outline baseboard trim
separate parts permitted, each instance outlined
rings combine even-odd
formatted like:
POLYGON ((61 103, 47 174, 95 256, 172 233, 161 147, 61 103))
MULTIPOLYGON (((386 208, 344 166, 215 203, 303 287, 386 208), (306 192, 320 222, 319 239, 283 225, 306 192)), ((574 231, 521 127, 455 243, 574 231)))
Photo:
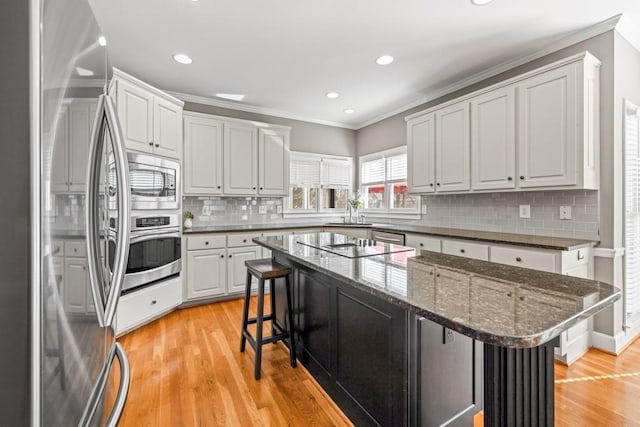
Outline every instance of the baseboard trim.
POLYGON ((592 332, 592 346, 602 351, 615 355, 619 355, 630 345, 637 339, 640 338, 640 324, 636 324, 635 327, 631 328, 626 331, 620 331, 614 336, 612 336, 598 332, 592 332))

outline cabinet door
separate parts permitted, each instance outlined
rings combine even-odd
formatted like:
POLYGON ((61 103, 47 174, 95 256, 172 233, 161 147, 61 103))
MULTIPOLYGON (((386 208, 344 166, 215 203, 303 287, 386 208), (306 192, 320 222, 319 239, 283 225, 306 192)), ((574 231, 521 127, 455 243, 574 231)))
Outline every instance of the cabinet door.
POLYGON ((223 132, 223 123, 214 119, 186 116, 184 120, 184 186, 184 194, 222 194, 223 162, 222 150, 223 132))
POLYGON ((69 110, 69 190, 73 192, 84 192, 85 189, 88 159, 88 152, 90 135, 96 108, 95 103, 85 102, 71 103, 69 110))
POLYGON ((441 109, 435 113, 436 121, 436 191, 440 192, 453 191, 462 191, 470 189, 470 160, 469 113, 469 105, 466 101, 441 109))
POLYGON ((414 193, 430 193, 435 191, 435 123, 434 114, 429 114, 410 120, 407 124, 407 145, 408 173, 407 177, 408 181, 409 192, 414 193))
POLYGON ((187 298, 191 299, 219 295, 224 294, 226 290, 226 255, 224 249, 214 249, 210 250, 187 251, 187 298))
POLYGON ((153 152, 153 108, 154 98, 151 94, 140 88, 125 81, 119 80, 117 83, 117 109, 125 144, 127 148, 149 153, 153 152))
POLYGON ((482 95, 471 100, 471 158, 472 188, 482 190, 515 188, 515 89, 512 85, 482 95))
POLYGON ((178 159, 181 157, 182 135, 182 107, 157 97, 154 100, 153 125, 154 126, 153 135, 154 149, 155 153, 164 156, 178 159))
MULTIPOLYGON (((227 266, 228 275, 227 288, 227 293, 244 293, 247 274, 247 270, 245 266, 245 261, 259 259, 262 254, 262 248, 259 246, 251 246, 249 247, 245 247, 231 248, 227 250, 228 255, 227 266)), ((255 278, 251 281, 254 288, 257 284, 255 278)))
POLYGON ((64 287, 64 308, 66 313, 85 313, 86 307, 86 292, 90 291, 87 270, 87 263, 85 258, 65 258, 64 287))
POLYGON ((522 188, 529 187, 576 185, 577 116, 577 87, 576 65, 572 64, 525 80, 518 84, 519 107, 518 112, 519 186, 522 188))
POLYGON ((68 186, 69 180, 68 176, 69 170, 68 162, 69 128, 69 106, 63 106, 58 114, 50 131, 54 135, 52 151, 51 166, 52 189, 56 192, 64 192, 68 191, 68 186))
POLYGON ((230 122, 225 122, 224 129, 224 194, 233 195, 257 195, 257 162, 258 164, 257 129, 254 127, 230 122))
POLYGON ((411 234, 405 234, 405 245, 416 249, 418 256, 423 251, 441 252, 441 239, 437 238, 411 234))
POLYGON ((287 196, 289 176, 289 131, 266 129, 259 129, 259 145, 258 147, 259 159, 258 167, 259 171, 259 194, 264 195, 287 196))

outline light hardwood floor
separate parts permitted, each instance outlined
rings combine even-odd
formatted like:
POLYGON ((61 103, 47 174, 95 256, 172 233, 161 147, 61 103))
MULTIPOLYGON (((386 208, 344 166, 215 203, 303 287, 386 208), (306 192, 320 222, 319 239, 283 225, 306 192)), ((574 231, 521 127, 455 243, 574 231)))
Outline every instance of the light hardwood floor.
MULTIPOLYGON (((179 310, 119 338, 128 355, 132 370, 130 393, 120 426, 133 426, 351 426, 350 422, 300 364, 294 369, 290 367, 286 348, 281 344, 264 346, 262 380, 253 380, 253 351, 248 345, 245 353, 239 353, 239 333, 241 321, 242 299, 229 301, 179 310)), ((594 350, 568 368, 556 363, 556 423, 557 427, 592 426, 640 426, 640 339, 618 357, 594 350)))

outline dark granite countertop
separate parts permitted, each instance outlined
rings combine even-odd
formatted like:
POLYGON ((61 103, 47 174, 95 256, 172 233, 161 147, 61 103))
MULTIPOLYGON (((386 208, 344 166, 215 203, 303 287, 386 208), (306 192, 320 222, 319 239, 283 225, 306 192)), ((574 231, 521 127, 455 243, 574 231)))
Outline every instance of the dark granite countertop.
POLYGON ((258 231, 288 229, 298 229, 322 227, 363 228, 386 231, 411 233, 448 238, 456 238, 488 242, 557 250, 569 250, 596 245, 599 241, 579 239, 495 232, 448 228, 420 226, 405 224, 381 224, 377 223, 369 224, 314 223, 269 224, 260 224, 220 225, 212 226, 199 226, 183 230, 184 235, 203 233, 250 231, 258 231))
POLYGON ((350 240, 346 236, 332 233, 309 233, 305 234, 255 238, 254 242, 285 256, 298 264, 322 273, 342 283, 355 287, 475 339, 491 344, 513 348, 535 347, 556 337, 563 331, 600 311, 622 297, 620 290, 601 282, 431 252, 415 258, 413 251, 351 259, 297 242, 315 243, 320 239, 328 239, 337 243, 350 240))

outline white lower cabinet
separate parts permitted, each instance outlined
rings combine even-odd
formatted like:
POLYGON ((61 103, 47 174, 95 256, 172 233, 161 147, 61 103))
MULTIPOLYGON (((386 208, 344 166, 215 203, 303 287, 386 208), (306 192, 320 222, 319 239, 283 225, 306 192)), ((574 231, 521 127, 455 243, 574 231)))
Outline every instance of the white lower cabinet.
POLYGON ((473 243, 461 240, 442 240, 442 253, 476 259, 487 261, 489 260, 489 246, 485 244, 473 243))
MULTIPOLYGON (((227 271, 228 275, 227 280, 227 293, 232 294, 238 293, 241 294, 245 291, 245 285, 247 274, 247 270, 245 266, 245 261, 260 259, 262 255, 262 248, 259 246, 251 246, 247 247, 237 247, 227 249, 228 258, 227 261, 227 271)), ((254 277, 252 281, 252 287, 257 285, 255 278, 254 277)))
POLYGON ((116 321, 116 334, 119 335, 129 331, 162 315, 172 310, 182 303, 182 290, 180 277, 169 279, 122 296, 118 305, 116 321))
POLYGON ((86 313, 87 309, 87 294, 90 289, 86 289, 89 283, 87 268, 87 262, 86 258, 66 258, 64 263, 65 267, 64 272, 64 290, 63 297, 65 312, 70 313, 86 313))
POLYGON ((226 292, 226 251, 223 247, 222 249, 215 249, 197 250, 189 251, 187 255, 187 299, 193 299, 221 295, 226 292))
POLYGON ((422 251, 441 252, 441 246, 442 244, 441 239, 437 238, 431 237, 415 234, 405 234, 405 246, 411 247, 416 249, 418 256, 422 251))

